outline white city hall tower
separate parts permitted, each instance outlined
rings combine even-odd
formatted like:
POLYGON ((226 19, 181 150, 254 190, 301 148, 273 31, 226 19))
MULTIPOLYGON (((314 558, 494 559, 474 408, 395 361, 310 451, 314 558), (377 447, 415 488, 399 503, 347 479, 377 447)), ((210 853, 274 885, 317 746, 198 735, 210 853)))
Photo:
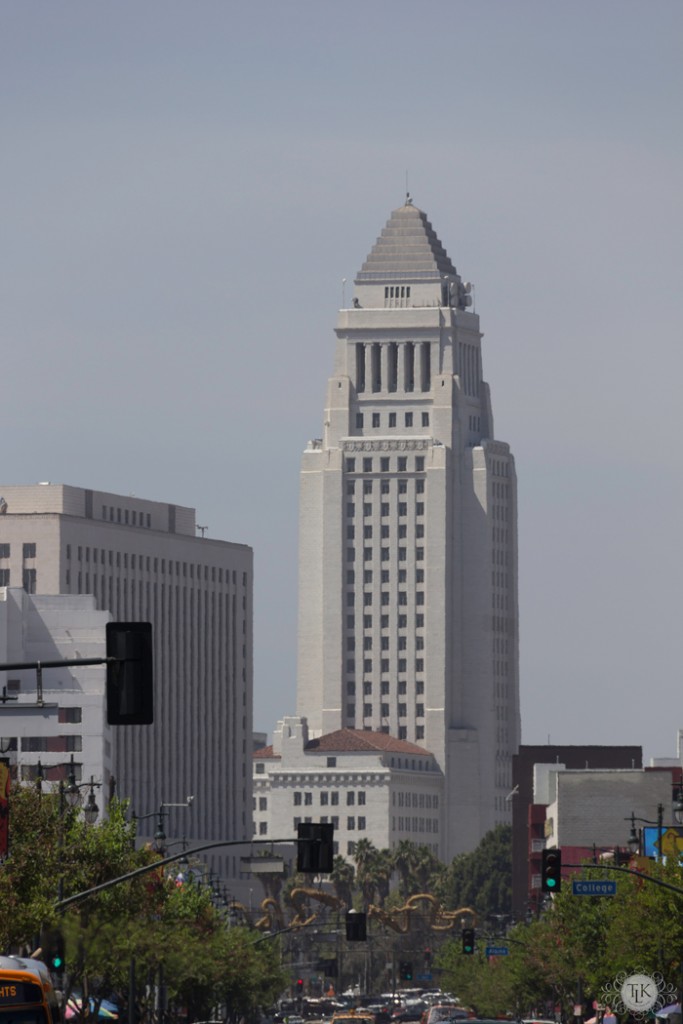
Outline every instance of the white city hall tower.
POLYGON ((297 703, 313 737, 346 728, 386 732, 432 751, 445 777, 445 793, 439 849, 444 860, 475 847, 487 830, 510 820, 511 759, 520 739, 518 668, 517 511, 515 464, 507 443, 495 440, 488 384, 482 378, 480 318, 471 309, 470 286, 463 282, 425 215, 409 199, 394 211, 356 279, 353 306, 339 311, 334 371, 328 385, 322 438, 310 442, 302 458, 300 502, 299 621, 297 703))

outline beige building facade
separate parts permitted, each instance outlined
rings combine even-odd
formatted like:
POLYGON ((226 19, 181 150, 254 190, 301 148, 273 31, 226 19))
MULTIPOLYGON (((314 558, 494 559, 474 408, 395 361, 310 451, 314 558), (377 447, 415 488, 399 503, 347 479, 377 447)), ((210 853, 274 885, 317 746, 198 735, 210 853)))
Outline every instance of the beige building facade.
POLYGON ((403 840, 426 846, 438 857, 443 807, 443 777, 435 758, 421 747, 382 733, 345 729, 315 738, 310 737, 305 719, 293 716, 279 721, 272 744, 254 752, 254 839, 279 839, 296 836, 298 823, 318 822, 334 824, 334 853, 352 859, 358 840, 370 840, 377 849, 393 849, 403 840))

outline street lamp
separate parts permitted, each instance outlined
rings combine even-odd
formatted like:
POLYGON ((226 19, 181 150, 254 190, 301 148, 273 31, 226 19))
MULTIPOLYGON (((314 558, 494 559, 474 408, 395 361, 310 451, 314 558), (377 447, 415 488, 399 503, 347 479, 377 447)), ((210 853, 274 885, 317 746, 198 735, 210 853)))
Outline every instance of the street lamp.
POLYGON ((180 807, 187 808, 191 806, 195 796, 189 795, 184 803, 170 803, 162 802, 159 806, 158 811, 145 815, 138 816, 134 812, 132 817, 137 829, 137 822, 142 821, 157 816, 157 823, 155 832, 152 843, 152 847, 155 852, 164 853, 167 838, 164 827, 164 817, 168 812, 167 808, 180 807))
POLYGON ((94 782, 93 776, 91 776, 89 785, 90 789, 84 809, 84 816, 86 823, 90 825, 94 824, 99 813, 99 808, 95 800, 94 787, 99 784, 94 782))
MULTIPOLYGON (((63 777, 59 779, 59 800, 60 816, 62 816, 66 806, 73 808, 80 806, 82 799, 81 789, 89 788, 89 793, 84 809, 84 818, 87 824, 91 825, 95 823, 99 812, 94 790, 103 784, 95 781, 94 776, 90 776, 90 782, 80 783, 76 782, 76 768, 73 753, 68 764, 57 765, 52 767, 68 768, 67 782, 65 786, 63 777)), ((45 780, 45 769, 39 759, 36 771, 36 784, 38 791, 42 792, 42 784, 45 780)))
MULTIPOLYGON (((635 822, 637 821, 644 824, 657 826, 658 838, 658 850, 660 860, 662 853, 661 847, 662 843, 663 825, 664 805, 660 802, 657 806, 657 820, 655 821, 636 816, 632 811, 630 818, 623 819, 631 821, 631 829, 627 843, 630 850, 633 854, 642 853, 642 830, 636 830, 635 822)), ((683 803, 679 799, 680 811, 683 819, 683 803)), ((676 814, 676 806, 673 813, 676 814)))

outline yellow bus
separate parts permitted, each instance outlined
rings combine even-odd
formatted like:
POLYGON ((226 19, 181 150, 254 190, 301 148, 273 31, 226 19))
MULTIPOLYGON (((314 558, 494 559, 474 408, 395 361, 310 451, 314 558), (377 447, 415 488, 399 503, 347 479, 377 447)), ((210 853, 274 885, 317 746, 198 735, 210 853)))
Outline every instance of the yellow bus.
POLYGON ((48 968, 42 961, 28 958, 8 956, 0 956, 0 1024, 61 1024, 61 1014, 48 968))

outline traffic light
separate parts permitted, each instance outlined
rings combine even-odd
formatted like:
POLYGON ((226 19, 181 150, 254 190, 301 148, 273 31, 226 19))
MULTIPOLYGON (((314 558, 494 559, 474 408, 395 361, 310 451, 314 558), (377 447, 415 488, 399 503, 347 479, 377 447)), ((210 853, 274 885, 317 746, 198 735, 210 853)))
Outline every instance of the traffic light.
POLYGON ((41 935, 41 946, 43 959, 50 970, 61 980, 65 971, 65 945, 62 933, 57 928, 46 932, 41 935))
POLYGON ((361 912, 353 911, 348 911, 345 917, 346 937, 347 941, 366 941, 367 936, 366 931, 367 923, 366 914, 361 912))
POLYGON ((106 646, 107 668, 106 678, 107 722, 114 725, 144 725, 153 723, 153 671, 152 624, 145 622, 108 622, 106 626, 106 646))
POLYGON ((466 955, 473 955, 475 944, 475 930, 472 928, 462 928, 462 952, 466 955))
POLYGON ((333 869, 333 859, 334 855, 333 842, 334 825, 325 823, 300 823, 297 827, 297 872, 302 873, 330 873, 333 869))
POLYGON ((429 947, 424 949, 424 966, 427 971, 431 970, 432 955, 432 951, 429 947))
POLYGON ((300 995, 302 993, 304 986, 304 980, 300 978, 299 978, 296 983, 297 991, 300 995))
POLYGON ((542 850, 541 891, 548 893, 558 893, 561 889, 561 850, 558 848, 550 848, 542 850))
POLYGON ((400 975, 400 979, 404 981, 412 981, 413 977, 413 967, 412 962, 404 961, 400 963, 399 971, 400 975))

